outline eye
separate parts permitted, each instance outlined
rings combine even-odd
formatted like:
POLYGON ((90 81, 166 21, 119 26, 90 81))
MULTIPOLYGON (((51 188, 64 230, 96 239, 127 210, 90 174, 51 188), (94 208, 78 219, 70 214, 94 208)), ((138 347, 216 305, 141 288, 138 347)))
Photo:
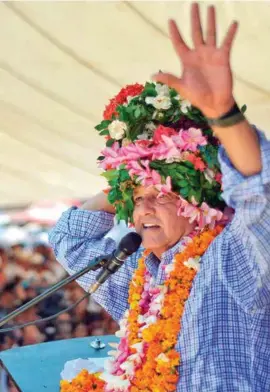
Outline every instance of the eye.
POLYGON ((139 204, 143 201, 143 197, 142 196, 138 196, 134 198, 134 202, 137 206, 139 204))

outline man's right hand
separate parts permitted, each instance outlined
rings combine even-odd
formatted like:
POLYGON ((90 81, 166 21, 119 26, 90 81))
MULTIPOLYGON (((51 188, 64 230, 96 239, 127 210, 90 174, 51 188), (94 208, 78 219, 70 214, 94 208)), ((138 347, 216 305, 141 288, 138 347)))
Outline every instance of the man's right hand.
POLYGON ((80 207, 80 209, 94 211, 104 211, 113 214, 115 214, 115 209, 108 201, 107 194, 103 193, 105 192, 101 192, 96 195, 92 197, 80 207))

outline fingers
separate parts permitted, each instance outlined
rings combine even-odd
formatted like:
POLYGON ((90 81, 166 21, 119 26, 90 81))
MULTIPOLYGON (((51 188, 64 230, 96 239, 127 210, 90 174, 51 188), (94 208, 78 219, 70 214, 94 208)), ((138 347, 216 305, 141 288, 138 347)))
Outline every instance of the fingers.
POLYGON ((179 56, 181 58, 185 53, 189 51, 189 49, 185 42, 184 41, 179 31, 175 21, 173 20, 169 20, 169 31, 171 40, 174 48, 176 52, 179 56))
POLYGON ((159 82, 168 86, 176 90, 181 93, 182 83, 181 79, 177 78, 176 76, 169 73, 158 73, 154 75, 153 74, 152 78, 154 81, 159 82))
POLYGON ((210 6, 209 8, 208 6, 207 17, 207 24, 206 41, 206 45, 212 46, 216 46, 216 21, 215 8, 214 6, 210 6))
POLYGON ((237 23, 236 21, 231 24, 221 46, 222 51, 223 50, 225 50, 229 53, 230 53, 232 46, 234 40, 238 29, 238 21, 237 23))
POLYGON ((192 37, 195 48, 204 44, 203 37, 202 28, 201 24, 199 7, 198 3, 193 3, 191 9, 191 23, 192 37))

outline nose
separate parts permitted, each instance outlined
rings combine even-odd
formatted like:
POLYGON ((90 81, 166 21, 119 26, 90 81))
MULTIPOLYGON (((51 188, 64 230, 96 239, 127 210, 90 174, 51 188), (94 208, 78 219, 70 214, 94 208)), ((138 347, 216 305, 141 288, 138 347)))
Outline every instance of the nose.
POLYGON ((149 215, 154 213, 155 211, 155 200, 154 202, 153 198, 145 198, 143 202, 141 207, 141 211, 143 215, 149 215))

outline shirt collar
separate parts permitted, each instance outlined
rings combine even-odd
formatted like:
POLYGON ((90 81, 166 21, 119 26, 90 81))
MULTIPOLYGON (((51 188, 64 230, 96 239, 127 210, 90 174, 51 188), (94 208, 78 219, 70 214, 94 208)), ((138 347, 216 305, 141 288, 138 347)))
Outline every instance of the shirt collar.
POLYGON ((164 266, 169 264, 172 262, 175 255, 179 250, 183 239, 179 240, 174 246, 166 251, 162 254, 161 259, 159 259, 152 253, 151 253, 147 256, 145 260, 146 266, 148 270, 152 276, 154 278, 158 281, 160 281, 156 283, 161 283, 164 279, 165 275, 164 274, 164 266))

